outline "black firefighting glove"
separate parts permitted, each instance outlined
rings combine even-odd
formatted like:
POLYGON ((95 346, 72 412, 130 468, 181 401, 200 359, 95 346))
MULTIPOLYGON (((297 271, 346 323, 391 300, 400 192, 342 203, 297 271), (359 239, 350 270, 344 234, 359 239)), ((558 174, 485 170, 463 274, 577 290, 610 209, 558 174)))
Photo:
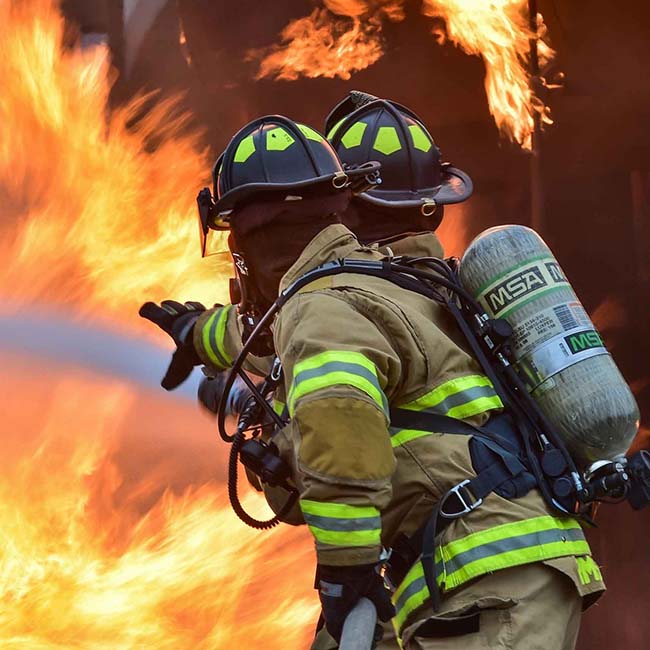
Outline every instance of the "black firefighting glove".
POLYGON ((193 345, 193 330, 197 319, 206 308, 200 302, 187 302, 183 304, 172 300, 165 300, 159 305, 152 302, 145 303, 139 310, 139 315, 151 321, 172 337, 177 346, 165 375, 160 383, 165 390, 173 390, 187 379, 195 366, 202 363, 193 345))
MULTIPOLYGON (((377 565, 335 566, 318 565, 316 577, 325 625, 330 635, 339 643, 344 622, 350 612, 362 597, 368 598, 376 606, 378 619, 385 622, 390 620, 395 615, 395 610, 391 600, 391 595, 378 571, 377 565)), ((375 641, 381 640, 381 627, 377 625, 375 641)))

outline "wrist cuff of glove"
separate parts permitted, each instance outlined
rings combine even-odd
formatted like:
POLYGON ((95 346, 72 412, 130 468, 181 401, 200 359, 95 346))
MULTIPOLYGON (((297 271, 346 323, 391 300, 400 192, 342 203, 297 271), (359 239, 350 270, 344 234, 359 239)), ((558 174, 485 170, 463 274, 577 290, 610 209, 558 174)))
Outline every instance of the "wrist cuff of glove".
POLYGON ((371 573, 377 573, 377 564, 372 564, 341 566, 323 565, 319 563, 317 571, 317 580, 332 583, 350 584, 366 577, 371 573))
POLYGON ((196 323, 201 313, 194 312, 192 313, 185 314, 177 318, 172 329, 172 335, 176 343, 179 347, 188 346, 193 348, 193 331, 196 323))

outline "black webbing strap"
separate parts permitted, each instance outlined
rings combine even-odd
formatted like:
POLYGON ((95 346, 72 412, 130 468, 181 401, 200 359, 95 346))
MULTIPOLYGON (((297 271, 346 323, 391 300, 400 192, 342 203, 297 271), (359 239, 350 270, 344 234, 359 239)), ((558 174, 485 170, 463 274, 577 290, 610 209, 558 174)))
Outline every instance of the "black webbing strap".
POLYGON ((392 407, 390 411, 391 426, 403 429, 411 429, 441 433, 472 436, 480 439, 484 445, 497 455, 499 459, 479 472, 477 476, 462 482, 446 497, 446 501, 459 501, 460 509, 450 511, 448 507, 441 507, 441 515, 445 516, 451 512, 459 513, 466 508, 461 503, 471 504, 482 500, 507 480, 527 471, 526 467, 516 455, 507 450, 495 440, 494 434, 487 427, 479 428, 451 417, 424 411, 414 411, 392 407))
MULTIPOLYGON (((440 607, 441 595, 437 580, 437 575, 435 557, 436 544, 435 540, 438 532, 438 522, 440 518, 440 510, 441 504, 437 503, 424 527, 422 542, 421 562, 423 569, 424 576, 431 598, 434 612, 438 611, 440 607)), ((445 525, 449 524, 448 520, 445 525)))
MULTIPOLYGON (((402 429, 412 429, 440 433, 473 436, 477 438, 497 455, 498 459, 479 472, 477 476, 462 481, 446 493, 436 505, 427 521, 412 536, 402 539, 393 549, 396 561, 392 562, 387 575, 396 587, 404 578, 409 569, 419 556, 423 567, 424 577, 431 597, 433 610, 437 612, 440 606, 441 594, 438 583, 435 557, 436 538, 452 520, 470 512, 478 507, 487 496, 506 481, 528 470, 516 455, 508 451, 495 440, 495 433, 490 432, 489 426, 480 428, 450 417, 423 411, 414 411, 392 407, 390 411, 391 426, 402 429)), ((466 624, 471 627, 478 624, 477 616, 469 616, 466 624)))

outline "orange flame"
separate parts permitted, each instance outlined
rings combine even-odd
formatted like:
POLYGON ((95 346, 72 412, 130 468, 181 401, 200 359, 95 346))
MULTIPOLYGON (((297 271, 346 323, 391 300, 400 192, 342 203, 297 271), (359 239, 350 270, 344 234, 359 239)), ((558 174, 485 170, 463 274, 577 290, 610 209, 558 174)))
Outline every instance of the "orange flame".
POLYGON ((160 102, 134 129, 126 126, 143 107, 144 97, 110 114, 107 109, 110 82, 108 55, 104 47, 86 51, 62 48, 64 24, 53 0, 0 3, 0 202, 3 214, 0 236, 0 255, 10 261, 0 269, 0 287, 4 296, 20 304, 41 300, 69 304, 87 314, 118 312, 137 319, 137 308, 144 300, 170 297, 211 301, 224 297, 224 266, 200 258, 193 195, 210 166, 205 152, 199 148, 197 135, 188 133, 185 117, 179 116, 173 101, 160 102))
MULTIPOLYGON (((530 148, 534 113, 540 112, 543 123, 551 124, 549 110, 531 90, 527 65, 529 54, 529 39, 533 37, 528 24, 526 0, 423 0, 422 11, 426 16, 444 19, 447 32, 435 29, 433 33, 440 40, 448 39, 470 55, 479 55, 484 59, 486 70, 485 86, 490 110, 501 133, 524 148, 530 148)), ((250 56, 261 59, 258 77, 292 80, 301 76, 350 78, 351 74, 372 65, 383 55, 382 24, 384 20, 401 21, 404 17, 404 0, 381 2, 374 0, 323 0, 327 9, 315 9, 310 16, 293 21, 281 33, 280 44, 266 50, 253 51, 250 56)), ((542 67, 553 58, 554 52, 542 39, 545 33, 543 18, 539 14, 539 56, 542 67)))
MULTIPOLYGON (((159 402, 128 384, 45 366, 42 359, 16 368, 2 354, 2 384, 12 389, 0 391, 4 430, 0 463, 0 646, 9 650, 95 647, 217 650, 226 647, 306 647, 318 609, 310 586, 313 561, 309 533, 283 528, 262 534, 242 526, 230 511, 222 481, 189 480, 201 459, 216 453, 216 444, 196 446, 196 432, 212 433, 195 408, 161 394, 159 402), (171 431, 180 441, 164 466, 147 469, 138 454, 160 449, 171 431), (170 474, 185 477, 184 489, 164 489, 175 484, 170 474)), ((0 256, 0 297, 15 308, 43 302, 64 305, 86 321, 104 316, 128 327, 140 326, 136 308, 146 299, 203 299, 206 303, 224 296, 224 268, 199 256, 192 195, 204 176, 209 162, 172 102, 160 103, 134 128, 126 127, 143 106, 144 98, 112 113, 107 108, 110 74, 106 50, 62 49, 64 25, 54 0, 0 1, 0 256)), ((246 507, 269 512, 258 495, 248 495, 246 507)), ((226 459, 218 458, 207 476, 213 476, 226 459)))
MULTIPOLYGON (((441 18, 446 22, 446 36, 468 54, 482 56, 486 67, 485 85, 489 107, 497 126, 504 135, 528 149, 531 145, 534 112, 540 110, 544 123, 551 124, 548 109, 534 97, 530 87, 527 63, 529 52, 529 39, 534 36, 528 25, 526 0, 495 0, 489 3, 482 0, 424 0, 423 8, 425 15, 441 18)), ((546 65, 555 53, 540 39, 538 45, 541 66, 546 65)), ((539 34, 544 34, 543 19, 538 15, 539 34)))
POLYGON ((325 8, 315 8, 310 15, 291 22, 280 34, 281 45, 249 51, 249 60, 261 59, 257 78, 271 77, 284 80, 294 80, 301 76, 349 79, 353 73, 364 69, 376 62, 383 55, 382 36, 382 20, 401 21, 404 16, 399 0, 324 0, 325 8))
MULTIPOLYGON (((138 439, 142 439, 138 402, 143 397, 127 385, 84 374, 71 375, 43 386, 39 398, 41 413, 33 417, 31 373, 11 365, 13 387, 11 403, 3 404, 3 415, 21 421, 20 440, 5 446, 0 466, 0 528, 1 532, 0 583, 3 606, 0 615, 0 646, 7 649, 81 647, 200 649, 305 647, 317 614, 317 601, 311 588, 311 546, 305 533, 283 528, 261 533, 240 524, 227 506, 224 486, 213 482, 157 496, 161 482, 155 472, 128 478, 122 465, 132 465, 138 439), (71 429, 70 421, 82 425, 71 429)), ((196 433, 187 437, 184 427, 198 424, 197 411, 192 404, 174 411, 175 418, 158 416, 158 425, 178 436, 178 446, 193 446, 198 459, 196 433)), ((248 496, 246 506, 261 515, 260 497, 248 496)), ((157 418, 152 404, 140 416, 157 418)))

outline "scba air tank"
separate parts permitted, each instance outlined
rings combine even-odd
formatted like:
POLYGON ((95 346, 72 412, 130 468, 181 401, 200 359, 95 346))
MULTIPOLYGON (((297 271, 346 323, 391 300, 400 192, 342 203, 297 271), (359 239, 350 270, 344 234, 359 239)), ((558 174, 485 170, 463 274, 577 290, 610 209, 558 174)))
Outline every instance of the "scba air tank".
POLYGON ((563 439, 577 462, 587 464, 597 460, 608 460, 626 452, 638 430, 639 411, 634 397, 551 251, 536 232, 524 226, 511 225, 492 228, 484 232, 471 242, 461 261, 460 274, 462 284, 481 303, 490 317, 507 319, 513 329, 512 348, 519 370, 536 402, 563 439))

